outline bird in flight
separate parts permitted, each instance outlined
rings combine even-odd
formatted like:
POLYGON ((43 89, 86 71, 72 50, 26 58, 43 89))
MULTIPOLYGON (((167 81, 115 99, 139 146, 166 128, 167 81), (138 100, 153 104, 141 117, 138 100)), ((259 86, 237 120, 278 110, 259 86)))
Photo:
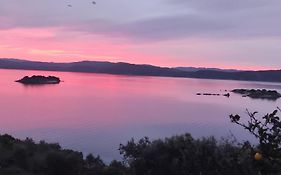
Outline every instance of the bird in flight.
MULTIPOLYGON (((97 4, 96 1, 92 1, 92 4, 95 5, 97 4)), ((72 7, 72 5, 70 4, 66 5, 69 7, 72 7)))

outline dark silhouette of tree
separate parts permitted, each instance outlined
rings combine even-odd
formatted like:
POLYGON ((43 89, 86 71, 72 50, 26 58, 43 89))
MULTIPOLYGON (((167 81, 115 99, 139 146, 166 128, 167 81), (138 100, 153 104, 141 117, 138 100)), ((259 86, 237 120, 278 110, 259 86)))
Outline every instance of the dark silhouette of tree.
POLYGON ((217 139, 211 137, 196 139, 189 134, 180 135, 168 138, 155 140, 151 141, 149 138, 145 137, 137 141, 132 139, 124 145, 122 143, 119 149, 124 158, 122 162, 114 160, 109 164, 104 163, 100 157, 89 154, 84 158, 81 152, 74 151, 61 148, 59 144, 53 143, 50 144, 43 141, 36 143, 30 138, 23 140, 16 139, 9 135, 0 135, 0 174, 19 175, 29 175, 33 174, 44 175, 131 175, 210 175, 276 175, 281 172, 280 151, 281 143, 281 122, 278 116, 279 109, 262 117, 258 117, 256 112, 252 113, 248 112, 250 120, 246 123, 241 122, 241 116, 237 115, 230 115, 230 120, 252 133, 259 141, 259 145, 253 145, 249 142, 239 143, 235 140, 229 139, 217 139))
POLYGON ((246 123, 241 122, 241 116, 237 115, 230 115, 231 122, 232 122, 241 126, 248 131, 253 135, 259 140, 259 145, 255 146, 251 146, 255 154, 251 156, 256 160, 256 165, 260 170, 261 174, 270 174, 280 172, 281 166, 281 121, 279 116, 277 116, 279 110, 281 109, 277 108, 279 109, 273 111, 273 112, 262 117, 257 117, 257 112, 252 113, 248 111, 249 121, 246 123))
POLYGON ((194 139, 189 133, 184 135, 176 136, 162 140, 151 141, 147 138, 143 138, 137 142, 133 139, 125 145, 120 145, 120 153, 124 156, 124 160, 130 168, 130 173, 134 175, 153 175, 157 174, 166 175, 199 175, 197 174, 205 175, 226 175, 224 174, 233 175, 256 175, 258 172, 252 164, 252 160, 249 155, 250 150, 228 140, 218 141, 213 137, 198 139, 194 139))

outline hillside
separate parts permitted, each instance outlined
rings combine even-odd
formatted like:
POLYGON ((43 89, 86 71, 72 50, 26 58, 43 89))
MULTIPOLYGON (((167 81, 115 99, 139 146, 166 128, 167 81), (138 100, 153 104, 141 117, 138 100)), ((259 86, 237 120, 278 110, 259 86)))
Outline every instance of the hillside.
POLYGON ((189 71, 183 70, 176 68, 161 67, 150 65, 143 65, 126 63, 122 62, 114 63, 110 62, 90 61, 86 61, 66 63, 41 62, 35 61, 31 61, 15 59, 0 59, 0 68, 5 69, 39 70, 56 71, 76 72, 103 73, 125 75, 150 76, 177 77, 195 78, 214 79, 237 80, 254 81, 281 82, 281 70, 254 71, 242 71, 215 69, 201 69, 189 71))

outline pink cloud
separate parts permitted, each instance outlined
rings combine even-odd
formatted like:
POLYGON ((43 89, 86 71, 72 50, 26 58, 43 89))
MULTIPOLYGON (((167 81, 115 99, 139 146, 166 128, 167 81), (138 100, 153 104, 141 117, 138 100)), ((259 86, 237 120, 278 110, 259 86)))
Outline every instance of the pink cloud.
MULTIPOLYGON (((134 43, 128 38, 113 38, 102 35, 96 35, 83 32, 72 31, 57 27, 51 27, 49 28, 19 28, 0 30, 0 36, 1 40, 0 47, 1 57, 23 58, 33 60, 45 61, 64 62, 84 60, 91 60, 110 61, 117 62, 121 61, 140 64, 153 64, 163 66, 183 66, 232 68, 241 69, 269 69, 273 67, 267 66, 253 62, 237 62, 236 60, 243 59, 243 55, 234 54, 238 52, 232 48, 238 44, 235 42, 229 42, 211 39, 203 39, 194 38, 178 40, 134 43), (236 55, 237 59, 233 58, 236 55)), ((243 48, 236 48, 243 53, 243 48)), ((249 57, 252 55, 246 55, 249 57)), ((244 60, 250 60, 249 58, 244 60)))

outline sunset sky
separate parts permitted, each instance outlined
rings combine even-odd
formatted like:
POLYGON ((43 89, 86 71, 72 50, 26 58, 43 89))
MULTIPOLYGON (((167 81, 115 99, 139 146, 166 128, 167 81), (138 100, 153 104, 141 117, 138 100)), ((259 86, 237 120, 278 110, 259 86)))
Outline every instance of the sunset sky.
POLYGON ((121 61, 133 63, 144 63, 162 66, 186 66, 232 68, 241 69, 281 69, 281 0, 140 0, 96 0, 96 5, 92 4, 92 0, 0 0, 0 58, 17 58, 44 61, 65 62, 85 60, 103 60, 116 62, 121 61), (68 7, 69 3, 73 7, 68 7))

